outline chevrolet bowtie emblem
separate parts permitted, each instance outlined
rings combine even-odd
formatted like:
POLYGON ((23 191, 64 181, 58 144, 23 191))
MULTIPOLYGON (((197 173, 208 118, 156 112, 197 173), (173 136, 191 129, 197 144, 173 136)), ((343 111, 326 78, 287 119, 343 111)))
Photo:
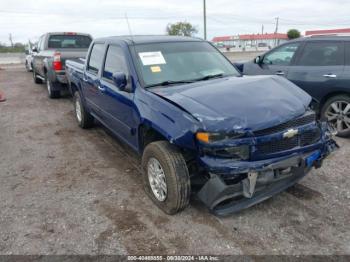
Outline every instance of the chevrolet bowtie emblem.
POLYGON ((289 129, 287 132, 283 133, 283 138, 291 138, 297 135, 298 134, 298 130, 296 129, 289 129))

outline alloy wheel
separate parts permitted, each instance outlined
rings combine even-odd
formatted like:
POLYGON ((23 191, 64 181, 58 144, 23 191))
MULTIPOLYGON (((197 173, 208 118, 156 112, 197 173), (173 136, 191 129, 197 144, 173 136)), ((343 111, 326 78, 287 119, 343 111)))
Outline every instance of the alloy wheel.
POLYGON ((158 160, 154 158, 150 158, 148 162, 147 168, 148 176, 149 183, 153 193, 157 200, 161 202, 165 201, 167 196, 167 187, 165 175, 164 171, 159 161, 158 160))
POLYGON ((339 132, 342 132, 350 130, 350 103, 349 103, 345 101, 336 101, 329 105, 329 106, 326 110, 325 115, 328 120, 333 127, 339 132))
POLYGON ((76 115, 78 122, 81 123, 82 119, 82 115, 80 103, 78 99, 77 99, 75 103, 75 107, 76 115))
POLYGON ((47 89, 49 94, 50 96, 51 94, 51 87, 50 82, 47 78, 46 80, 47 89))

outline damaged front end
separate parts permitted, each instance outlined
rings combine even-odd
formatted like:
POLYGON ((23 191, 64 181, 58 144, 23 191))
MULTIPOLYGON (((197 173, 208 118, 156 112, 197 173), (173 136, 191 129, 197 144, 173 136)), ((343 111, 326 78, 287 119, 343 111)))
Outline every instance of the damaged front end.
POLYGON ((227 215, 249 207, 285 190, 296 183, 308 173, 313 167, 320 168, 324 159, 338 147, 332 136, 331 130, 327 122, 317 122, 313 113, 308 112, 299 119, 273 128, 254 132, 247 132, 245 136, 237 138, 228 138, 211 143, 199 143, 201 154, 199 162, 209 175, 208 179, 197 194, 200 200, 213 212, 218 215, 227 215), (242 148, 249 148, 248 157, 242 148))

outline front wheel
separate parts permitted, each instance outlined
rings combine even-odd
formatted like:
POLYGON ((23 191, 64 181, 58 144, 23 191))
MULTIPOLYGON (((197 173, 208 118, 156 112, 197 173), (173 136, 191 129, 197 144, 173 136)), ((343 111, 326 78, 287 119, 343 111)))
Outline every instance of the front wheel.
POLYGON ((146 192, 154 203, 164 212, 171 215, 175 214, 184 209, 189 203, 191 190, 189 173, 187 167, 185 159, 179 150, 173 145, 166 141, 158 141, 149 144, 144 151, 142 159, 142 166, 144 186, 146 192))
POLYGON ((30 66, 27 61, 25 63, 25 67, 27 72, 31 72, 32 71, 30 67, 30 66))
POLYGON ((337 130, 337 136, 342 137, 350 137, 350 97, 346 95, 339 95, 333 97, 326 101, 322 109, 321 114, 321 119, 327 119, 332 126, 337 130))

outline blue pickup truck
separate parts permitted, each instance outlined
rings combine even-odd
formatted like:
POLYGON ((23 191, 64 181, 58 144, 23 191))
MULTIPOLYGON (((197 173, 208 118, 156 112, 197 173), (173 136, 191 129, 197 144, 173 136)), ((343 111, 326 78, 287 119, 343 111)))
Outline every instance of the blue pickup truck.
POLYGON ((275 76, 259 76, 243 77, 230 62, 213 46, 208 42, 193 38, 164 36, 124 36, 95 39, 91 44, 86 59, 68 60, 66 64, 68 83, 74 97, 75 115, 80 128, 89 128, 97 120, 111 130, 114 134, 142 156, 142 181, 146 192, 155 204, 166 213, 174 214, 184 209, 189 203, 191 195, 198 197, 216 215, 227 215, 260 202, 295 184, 313 168, 320 168, 323 160, 336 148, 328 123, 316 120, 315 114, 310 107, 312 100, 310 96, 288 80, 275 76))

